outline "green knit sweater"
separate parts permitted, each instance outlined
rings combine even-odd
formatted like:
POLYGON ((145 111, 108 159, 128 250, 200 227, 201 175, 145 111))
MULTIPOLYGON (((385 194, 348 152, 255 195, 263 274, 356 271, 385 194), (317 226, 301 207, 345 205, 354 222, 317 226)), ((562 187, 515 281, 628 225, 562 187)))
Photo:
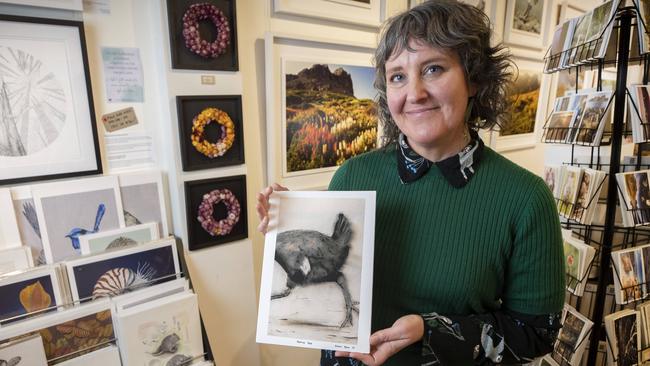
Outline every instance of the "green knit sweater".
MULTIPOLYGON (((511 162, 487 147, 481 161, 467 185, 461 188, 451 187, 435 164, 425 176, 409 184, 402 184, 397 173, 395 148, 389 148, 364 154, 348 161, 339 168, 330 184, 329 190, 373 190, 377 192, 372 319, 372 331, 390 327, 395 320, 404 315, 435 312, 445 316, 489 313, 506 309, 526 314, 548 314, 561 311, 564 299, 564 266, 561 234, 554 200, 546 185, 540 178, 511 162)), ((421 345, 415 344, 391 358, 386 365, 420 365, 421 345)))

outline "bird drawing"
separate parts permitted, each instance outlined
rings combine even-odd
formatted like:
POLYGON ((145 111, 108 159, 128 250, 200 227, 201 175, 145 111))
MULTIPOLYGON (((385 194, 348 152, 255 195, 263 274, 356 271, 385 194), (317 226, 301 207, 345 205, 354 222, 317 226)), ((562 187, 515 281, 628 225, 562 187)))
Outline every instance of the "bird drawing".
POLYGON ((106 208, 104 204, 100 203, 97 210, 94 226, 92 230, 85 229, 81 228, 75 228, 71 229, 67 235, 64 236, 71 240, 73 248, 77 250, 80 250, 79 236, 98 232, 99 230, 100 224, 105 212, 106 208))
POLYGON ((340 271, 346 261, 350 250, 350 240, 352 236, 352 228, 345 214, 339 213, 331 237, 315 230, 292 230, 279 233, 276 240, 275 261, 283 268, 287 275, 286 289, 281 293, 271 295, 272 300, 288 296, 294 287, 325 282, 334 282, 339 285, 342 290, 346 308, 346 316, 339 327, 352 326, 352 310, 359 312, 352 300, 345 275, 340 271))

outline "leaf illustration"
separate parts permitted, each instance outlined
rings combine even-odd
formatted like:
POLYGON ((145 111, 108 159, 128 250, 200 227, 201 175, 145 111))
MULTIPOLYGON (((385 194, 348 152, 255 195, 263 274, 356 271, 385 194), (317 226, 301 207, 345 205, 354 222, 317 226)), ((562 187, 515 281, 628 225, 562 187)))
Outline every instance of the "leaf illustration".
POLYGON ((20 291, 19 298, 22 305, 28 313, 48 308, 52 303, 50 295, 46 292, 44 288, 38 280, 37 282, 31 285, 27 286, 22 290, 20 291))

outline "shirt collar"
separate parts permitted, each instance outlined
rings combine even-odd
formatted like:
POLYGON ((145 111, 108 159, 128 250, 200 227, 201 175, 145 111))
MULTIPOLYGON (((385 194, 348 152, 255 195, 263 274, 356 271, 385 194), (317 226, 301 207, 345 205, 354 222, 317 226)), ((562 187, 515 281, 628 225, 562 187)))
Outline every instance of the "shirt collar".
POLYGON ((423 176, 428 172, 432 165, 436 165, 449 184, 456 188, 461 188, 465 186, 474 174, 482 157, 484 149, 484 144, 476 131, 470 130, 470 143, 457 154, 435 163, 428 160, 417 153, 409 146, 405 136, 400 133, 398 140, 398 146, 396 150, 398 165, 398 174, 403 184, 408 184, 417 180, 423 176))

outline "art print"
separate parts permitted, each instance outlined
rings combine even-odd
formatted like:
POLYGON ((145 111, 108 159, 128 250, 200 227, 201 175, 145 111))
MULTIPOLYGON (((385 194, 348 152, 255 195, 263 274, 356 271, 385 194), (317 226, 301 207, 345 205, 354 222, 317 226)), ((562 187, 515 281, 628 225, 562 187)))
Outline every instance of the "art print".
POLYGON ((0 365, 5 366, 23 366, 47 366, 47 361, 41 336, 37 334, 13 342, 9 342, 6 344, 0 345, 0 365))
POLYGON ((147 223, 154 222, 158 224, 159 236, 161 238, 168 236, 170 231, 168 223, 166 199, 162 179, 162 172, 158 171, 147 171, 147 172, 124 174, 119 176, 119 183, 125 222, 126 227, 147 223))
POLYGON ((0 184, 12 183, 100 173, 101 165, 86 52, 83 26, 81 22, 1 15, 0 20, 0 79, 0 100, 3 106, 0 117, 4 122, 0 128, 0 184))
POLYGON ((614 325, 616 336, 617 362, 618 365, 628 365, 630 366, 638 364, 637 325, 637 313, 635 312, 627 316, 614 320, 614 325))
POLYGON ((541 84, 541 74, 537 71, 533 71, 519 70, 519 73, 515 81, 510 84, 507 96, 508 104, 510 107, 507 112, 506 120, 502 122, 502 127, 500 131, 500 136, 506 136, 524 134, 528 134, 534 132, 541 84))
POLYGON ((572 245, 570 241, 564 240, 564 247, 565 265, 567 277, 566 281, 567 283, 567 288, 574 294, 579 283, 581 280, 582 257, 580 254, 580 250, 576 246, 572 245))
POLYGON ((634 98, 636 102, 638 116, 641 124, 643 133, 644 141, 650 139, 650 88, 646 85, 638 85, 633 87, 636 94, 636 98, 634 98))
POLYGON ((266 236, 257 336, 258 342, 314 348, 339 349, 362 352, 368 352, 370 303, 371 299, 372 247, 374 228, 374 192, 283 192, 271 196, 269 231, 266 236), (324 253, 328 255, 321 256, 316 253, 324 253))
POLYGON ((604 127, 600 125, 606 121, 610 120, 611 109, 609 108, 612 92, 610 91, 603 92, 598 92, 590 94, 585 104, 584 111, 581 117, 578 127, 578 132, 574 141, 577 143, 587 144, 596 146, 600 145, 600 141, 604 127))
POLYGON ((558 206, 560 215, 568 218, 573 210, 576 200, 580 181, 582 174, 582 170, 579 168, 571 167, 567 167, 562 178, 562 185, 560 193, 560 199, 558 202, 558 206))
POLYGON ((626 303, 642 299, 645 291, 643 288, 644 275, 642 269, 642 260, 640 251, 631 251, 619 253, 617 260, 618 261, 615 273, 618 277, 615 281, 620 281, 621 294, 622 303, 626 303))
POLYGON ((198 356, 203 354, 203 348, 197 297, 192 293, 183 293, 156 300, 119 312, 117 324, 119 328, 118 333, 123 335, 124 343, 122 351, 124 363, 131 365, 183 365, 198 356))
POLYGON ((121 362, 118 348, 114 345, 110 345, 97 350, 68 360, 57 364, 59 366, 86 366, 90 365, 95 366, 110 366, 121 365, 121 362))
POLYGON ((117 177, 111 176, 97 177, 71 182, 52 183, 33 188, 34 201, 43 242, 46 259, 47 263, 54 263, 70 257, 79 256, 81 252, 79 240, 79 236, 106 230, 115 229, 125 226, 123 209, 117 177))
POLYGON ((46 262, 38 219, 30 187, 29 186, 11 187, 14 212, 22 243, 31 249, 33 253, 34 263, 37 267, 46 263, 46 262))
POLYGON ((571 312, 568 310, 560 332, 558 338, 553 354, 553 358, 560 364, 571 364, 571 361, 574 355, 574 350, 580 340, 580 336, 585 325, 584 321, 577 317, 571 312))
POLYGON ((285 60, 283 72, 284 78, 284 128, 285 176, 305 173, 309 171, 337 167, 348 159, 362 153, 375 149, 377 145, 377 108, 373 100, 375 93, 373 85, 374 71, 372 67, 335 64, 315 63, 303 61, 285 60))
POLYGON ((34 266, 33 261, 32 253, 30 248, 25 246, 16 248, 0 250, 0 275, 6 273, 20 270, 24 270, 30 268, 34 266))
POLYGON ((120 250, 66 262, 66 267, 70 285, 71 296, 75 301, 79 300, 83 301, 114 296, 175 279, 179 271, 177 255, 174 238, 158 242, 120 250))
POLYGON ((125 228, 101 232, 93 234, 87 234, 80 237, 80 245, 82 254, 84 255, 106 251, 149 242, 159 239, 158 224, 154 222, 152 223, 135 225, 125 228))
POLYGON ((196 250, 247 238, 246 178, 244 175, 185 182, 186 214, 188 233, 188 250, 196 250))
POLYGON ((507 12, 505 29, 504 34, 504 41, 513 44, 524 47, 537 49, 541 50, 543 46, 543 36, 546 32, 545 22, 544 21, 546 12, 550 2, 547 0, 508 0, 506 12, 507 12))
POLYGON ((2 301, 0 304, 0 326, 4 326, 12 322, 25 319, 31 314, 41 313, 45 311, 50 311, 57 310, 57 306, 63 305, 63 299, 60 286, 56 272, 55 267, 45 267, 37 269, 30 270, 17 274, 0 278, 0 297, 2 301))
POLYGON ((575 111, 569 111, 565 112, 554 112, 551 116, 548 125, 545 138, 545 142, 556 142, 558 143, 565 142, 569 132, 569 127, 573 122, 575 118, 575 111))
POLYGON ((0 188, 0 212, 5 213, 0 216, 0 249, 5 249, 17 247, 21 245, 20 234, 17 225, 16 217, 12 215, 13 211, 13 206, 10 189, 6 188, 0 188))
POLYGON ((278 0, 272 0, 272 8, 274 15, 285 16, 298 16, 316 18, 334 22, 339 22, 352 24, 375 28, 379 27, 385 16, 384 8, 386 0, 278 0))

